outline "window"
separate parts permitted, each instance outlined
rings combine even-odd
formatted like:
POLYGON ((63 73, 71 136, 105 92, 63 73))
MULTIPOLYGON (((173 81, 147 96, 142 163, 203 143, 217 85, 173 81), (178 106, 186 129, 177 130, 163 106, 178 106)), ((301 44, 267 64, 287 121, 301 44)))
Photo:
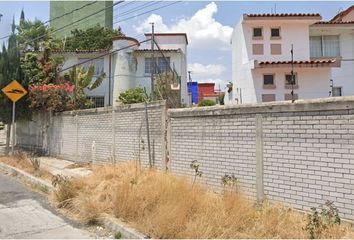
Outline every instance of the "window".
POLYGON ((95 68, 94 71, 94 77, 98 77, 100 74, 104 72, 104 59, 102 58, 94 59, 94 60, 88 61, 89 60, 89 59, 84 58, 80 58, 78 62, 79 62, 79 64, 83 63, 83 64, 81 65, 87 70, 91 64, 93 64, 95 68))
MULTIPOLYGON (((292 83, 292 75, 290 74, 285 74, 285 87, 291 87, 292 83)), ((297 77, 296 73, 294 73, 294 86, 297 86, 298 84, 297 77)))
POLYGON ((340 56, 339 41, 339 36, 337 35, 328 35, 326 36, 311 36, 310 39, 310 57, 336 57, 340 56))
POLYGON ((262 94, 262 102, 270 102, 275 101, 275 94, 262 94))
POLYGON ((253 55, 263 55, 264 51, 263 44, 252 44, 252 49, 253 55))
POLYGON ((280 28, 271 28, 271 38, 279 38, 280 36, 280 28))
POLYGON ((104 103, 105 97, 103 96, 88 96, 87 98, 91 100, 92 100, 92 101, 94 104, 94 108, 104 107, 104 103))
MULTIPOLYGON (((284 96, 284 100, 289 101, 287 100, 292 100, 292 96, 289 92, 289 94, 285 94, 284 96)), ((295 94, 295 92, 293 98, 294 96, 294 100, 298 100, 298 94, 295 94)))
POLYGON ((263 85, 266 86, 270 86, 274 85, 274 75, 272 74, 267 74, 263 75, 263 85))
POLYGON ((281 55, 281 44, 272 44, 270 45, 271 49, 271 54, 274 55, 281 55))
POLYGON ((256 38, 261 38, 262 36, 262 28, 260 27, 256 27, 258 28, 253 28, 253 37, 256 38))
MULTIPOLYGON (((156 70, 155 68, 156 72, 157 73, 167 72, 171 69, 169 69, 170 63, 170 57, 162 58, 164 57, 156 57, 155 60, 156 66, 155 64, 156 70)), ((151 58, 145 58, 145 73, 147 74, 151 74, 153 68, 152 67, 152 62, 151 58)))
POLYGON ((333 97, 338 96, 342 96, 342 87, 333 87, 332 90, 332 96, 335 96, 333 97))

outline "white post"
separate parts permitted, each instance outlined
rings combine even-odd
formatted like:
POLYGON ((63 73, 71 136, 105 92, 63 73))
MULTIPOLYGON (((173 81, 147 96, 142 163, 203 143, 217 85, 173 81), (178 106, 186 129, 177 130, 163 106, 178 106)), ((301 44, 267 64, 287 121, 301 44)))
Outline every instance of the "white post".
POLYGON ((259 203, 263 201, 264 197, 264 193, 263 172, 263 137, 262 120, 262 116, 260 115, 256 115, 256 123, 255 121, 256 127, 256 186, 257 200, 259 203))
POLYGON ((15 102, 13 102, 12 117, 12 155, 14 155, 14 151, 15 139, 15 102))

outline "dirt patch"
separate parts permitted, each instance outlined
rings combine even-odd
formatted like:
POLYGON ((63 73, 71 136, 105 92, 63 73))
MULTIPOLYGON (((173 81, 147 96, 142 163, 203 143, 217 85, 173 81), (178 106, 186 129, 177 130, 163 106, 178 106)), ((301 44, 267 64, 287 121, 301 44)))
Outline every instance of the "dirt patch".
POLYGON ((65 167, 67 169, 83 168, 91 170, 92 168, 92 167, 91 163, 74 163, 72 164, 71 164, 65 167))
MULTIPOLYGON (((156 170, 143 169, 134 161, 126 164, 103 166, 94 166, 92 175, 73 179, 64 179, 62 185, 52 194, 52 200, 56 201, 56 205, 67 209, 85 223, 97 223, 103 213, 116 217, 145 234, 155 238, 309 238, 308 216, 307 216, 282 205, 267 204, 257 205, 250 201, 240 192, 225 190, 224 194, 218 194, 198 184, 191 183, 188 179, 171 174, 156 170)), ((350 226, 341 224, 327 225, 323 228, 318 227, 314 221, 317 238, 333 238, 354 237, 350 226)))

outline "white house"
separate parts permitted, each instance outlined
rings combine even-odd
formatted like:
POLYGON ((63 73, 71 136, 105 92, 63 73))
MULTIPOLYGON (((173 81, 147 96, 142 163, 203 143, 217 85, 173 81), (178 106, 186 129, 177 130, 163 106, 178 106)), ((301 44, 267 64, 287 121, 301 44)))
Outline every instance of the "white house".
MULTIPOLYGON (((94 50, 94 51, 83 50, 73 51, 60 51, 56 53, 64 56, 65 60, 63 67, 64 71, 74 65, 82 62, 84 67, 94 63, 95 69, 95 74, 105 73, 105 79, 98 88, 91 91, 87 91, 87 95, 95 102, 96 107, 100 107, 112 105, 118 105, 117 101, 119 94, 131 88, 140 87, 145 88, 148 94, 151 92, 151 81, 152 61, 151 40, 141 44, 138 40, 128 37, 118 37, 113 39, 113 46, 111 50, 107 51, 94 50)), ((187 48, 188 42, 186 33, 155 33, 155 40, 158 44, 154 46, 154 54, 156 73, 168 71, 173 71, 180 77, 175 81, 179 81, 181 105, 190 103, 187 88, 187 48)), ((151 34, 145 34, 146 40, 151 39, 151 34)))
POLYGON ((310 48, 310 28, 312 33, 312 26, 317 26, 317 22, 321 20, 320 14, 244 14, 239 22, 234 29, 231 42, 232 46, 232 64, 233 84, 232 103, 249 103, 298 99, 306 99, 313 98, 328 97, 331 89, 332 70, 340 67, 341 63, 340 57, 332 54, 325 56, 316 56, 311 54, 315 51, 310 48), (292 60, 291 49, 293 49, 293 62, 292 60), (294 84, 292 84, 292 77, 294 77, 294 84), (291 95, 292 90, 294 94, 291 95))
POLYGON ((345 96, 354 95, 354 5, 341 12, 329 21, 324 21, 318 22, 310 26, 310 58, 327 58, 336 57, 341 59, 341 68, 333 68, 331 72, 331 78, 333 82, 331 91, 333 96, 345 96))

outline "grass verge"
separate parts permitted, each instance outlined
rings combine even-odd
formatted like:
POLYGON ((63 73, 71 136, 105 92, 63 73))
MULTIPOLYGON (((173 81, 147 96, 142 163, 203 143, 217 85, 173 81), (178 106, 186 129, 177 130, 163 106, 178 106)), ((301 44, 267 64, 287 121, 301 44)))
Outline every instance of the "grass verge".
MULTIPOLYGON (((155 238, 309 238, 309 217, 284 206, 265 203, 260 206, 250 201, 240 193, 232 192, 226 192, 222 194, 218 194, 198 184, 193 184, 185 178, 156 170, 141 169, 135 162, 125 163, 125 164, 94 167, 92 175, 75 179, 63 179, 58 182, 57 190, 53 192, 53 198, 58 206, 66 209, 75 214, 85 223, 94 223, 98 222, 102 213, 109 214, 122 220, 143 233, 155 238)), ((312 221, 316 238, 354 238, 353 232, 349 225, 339 224, 321 224, 321 218, 319 217, 312 221)))

